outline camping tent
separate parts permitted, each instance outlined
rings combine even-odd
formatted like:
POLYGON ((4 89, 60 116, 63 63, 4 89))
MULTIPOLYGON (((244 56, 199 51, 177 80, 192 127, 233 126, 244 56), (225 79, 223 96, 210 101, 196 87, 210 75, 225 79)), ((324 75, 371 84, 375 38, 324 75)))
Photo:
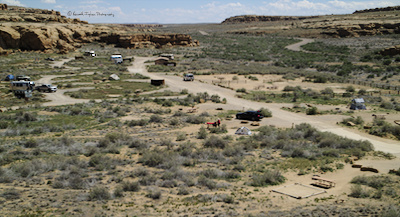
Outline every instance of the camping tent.
POLYGON ((110 75, 109 80, 117 80, 115 81, 120 80, 119 76, 115 74, 111 74, 113 75, 110 75))
POLYGON ((10 81, 15 79, 14 75, 7 75, 5 79, 5 81, 10 81))
POLYGON ((251 135, 252 133, 249 128, 245 127, 242 127, 238 128, 236 132, 235 133, 235 134, 240 135, 251 135))

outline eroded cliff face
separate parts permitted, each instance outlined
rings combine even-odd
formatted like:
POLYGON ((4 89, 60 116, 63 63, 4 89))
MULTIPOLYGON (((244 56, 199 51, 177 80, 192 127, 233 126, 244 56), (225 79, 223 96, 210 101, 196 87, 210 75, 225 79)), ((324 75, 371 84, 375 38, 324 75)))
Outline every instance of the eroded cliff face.
POLYGON ((168 46, 199 46, 198 41, 192 39, 190 35, 176 34, 154 34, 151 26, 119 25, 92 25, 77 19, 69 19, 61 16, 59 12, 35 9, 28 9, 16 7, 12 10, 4 4, 0 6, 0 54, 7 54, 9 49, 16 50, 66 53, 82 46, 83 43, 97 42, 111 44, 125 48, 141 48, 145 47, 154 48, 160 48, 168 46), (140 32, 142 33, 130 34, 127 32, 140 32))
POLYGON ((239 30, 230 31, 239 34, 266 34, 287 31, 289 36, 291 31, 299 37, 323 37, 334 37, 338 38, 351 37, 369 36, 391 34, 400 34, 400 19, 399 14, 400 10, 400 6, 397 7, 393 7, 370 9, 361 11, 357 11, 353 14, 341 15, 309 16, 310 17, 292 16, 259 16, 251 15, 231 17, 225 20, 222 24, 247 23, 239 30), (245 25, 253 25, 251 28, 245 25))
POLYGON ((316 18, 319 16, 268 16, 248 15, 244 15, 242 16, 236 16, 225 19, 222 23, 223 24, 231 24, 242 23, 261 22, 266 22, 285 21, 291 21, 302 20, 310 18, 316 18))

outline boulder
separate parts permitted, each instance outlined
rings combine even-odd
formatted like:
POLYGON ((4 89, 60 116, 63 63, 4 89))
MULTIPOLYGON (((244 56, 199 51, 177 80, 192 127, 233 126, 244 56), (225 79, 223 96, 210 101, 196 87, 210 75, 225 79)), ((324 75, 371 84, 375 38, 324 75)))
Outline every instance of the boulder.
POLYGON ((378 53, 385 56, 394 56, 400 54, 400 45, 398 45, 384 49, 383 50, 378 53))

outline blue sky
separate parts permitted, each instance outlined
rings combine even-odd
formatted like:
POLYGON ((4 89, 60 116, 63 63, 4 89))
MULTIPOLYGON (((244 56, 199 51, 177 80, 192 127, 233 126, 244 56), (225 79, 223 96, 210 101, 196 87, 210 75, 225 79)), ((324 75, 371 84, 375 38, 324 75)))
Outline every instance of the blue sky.
POLYGON ((103 0, 0 0, 0 3, 36 8, 49 9, 60 11, 62 15, 72 18, 77 18, 88 21, 91 23, 159 23, 163 24, 172 23, 219 23, 231 16, 251 14, 260 15, 287 15, 300 16, 315 15, 338 14, 345 14, 352 13, 357 10, 400 5, 400 0, 246 0, 139 0, 115 0, 111 1, 103 0))

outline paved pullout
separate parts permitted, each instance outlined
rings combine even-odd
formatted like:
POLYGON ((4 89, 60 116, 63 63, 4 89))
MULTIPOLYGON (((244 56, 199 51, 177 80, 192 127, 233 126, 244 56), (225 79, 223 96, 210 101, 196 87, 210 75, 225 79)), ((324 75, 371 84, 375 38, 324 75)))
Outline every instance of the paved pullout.
POLYGON ((336 116, 332 118, 332 116, 310 116, 303 114, 289 112, 281 109, 282 104, 276 104, 251 101, 235 97, 236 92, 232 90, 209 84, 200 82, 196 80, 192 82, 184 82, 182 77, 177 76, 165 75, 165 73, 149 73, 145 67, 145 62, 154 59, 153 57, 135 57, 135 63, 127 69, 132 73, 140 73, 155 79, 164 79, 169 88, 174 91, 179 91, 186 89, 191 93, 207 92, 211 95, 216 94, 223 98, 227 98, 227 104, 218 106, 222 106, 226 109, 239 109, 237 110, 257 109, 262 107, 267 108, 273 113, 273 117, 263 119, 261 123, 264 124, 271 124, 280 127, 290 127, 302 123, 308 123, 319 130, 333 133, 338 135, 357 140, 368 140, 373 144, 376 150, 387 152, 398 155, 400 155, 400 143, 397 141, 376 137, 365 133, 342 127, 336 124, 336 122, 342 120, 343 116, 336 116))

